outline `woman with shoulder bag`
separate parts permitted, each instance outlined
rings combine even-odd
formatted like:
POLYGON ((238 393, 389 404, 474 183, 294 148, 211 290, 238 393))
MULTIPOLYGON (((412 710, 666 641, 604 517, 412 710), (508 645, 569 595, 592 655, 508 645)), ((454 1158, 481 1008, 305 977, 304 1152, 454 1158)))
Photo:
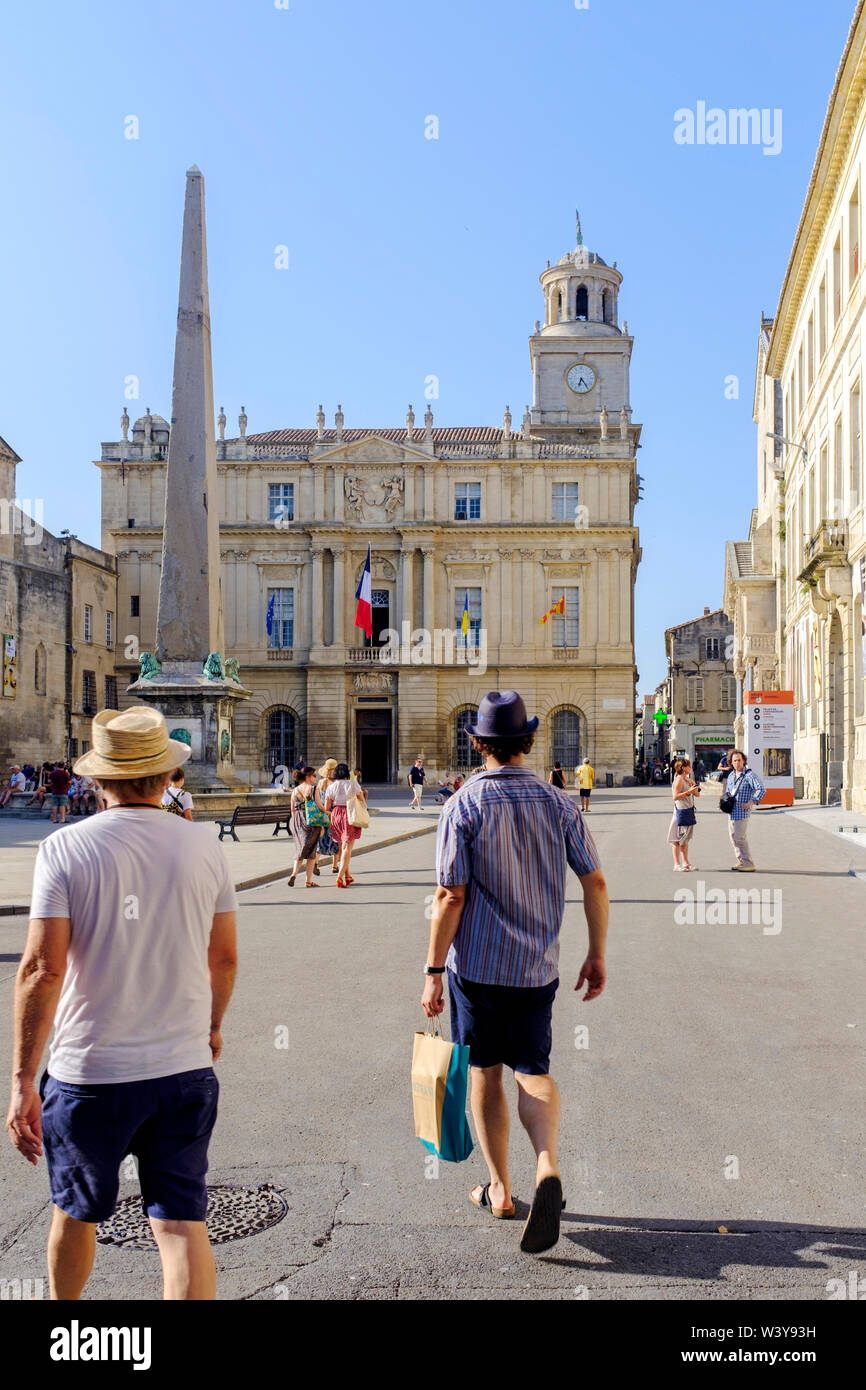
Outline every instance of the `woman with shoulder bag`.
POLYGON ((366 807, 366 793, 350 775, 349 767, 344 761, 335 768, 333 781, 327 789, 325 805, 331 819, 331 837, 342 846, 339 871, 336 887, 344 888, 355 882, 349 871, 353 843, 360 838, 362 825, 351 821, 370 823, 366 807), (354 803, 352 817, 350 821, 350 803, 354 803), (355 815, 355 808, 359 808, 362 814, 355 815))
POLYGON ((752 770, 748 768, 746 756, 741 750, 734 749, 728 757, 733 769, 728 775, 724 793, 719 802, 720 809, 730 816, 729 835, 738 862, 731 868, 735 871, 754 872, 755 866, 752 860, 747 836, 748 820, 753 806, 759 804, 767 792, 764 785, 752 770))
POLYGON ((688 847, 693 836, 696 823, 695 798, 701 794, 700 786, 691 777, 691 761, 687 758, 674 761, 672 793, 674 810, 668 833, 668 841, 672 846, 673 870, 686 872, 698 868, 689 862, 688 847))
POLYGON ((300 779, 292 792, 290 804, 292 833, 296 844, 297 854, 287 885, 292 888, 302 864, 306 860, 306 888, 314 888, 320 886, 313 882, 313 875, 316 869, 317 847, 323 825, 328 819, 316 785, 316 769, 306 765, 301 771, 300 779))
MULTIPOLYGON (((332 873, 338 873, 341 846, 331 836, 330 823, 323 827, 318 847, 318 855, 323 858, 331 857, 332 863, 332 873)), ((337 766, 337 760, 329 757, 317 771, 317 789, 322 805, 326 802, 327 790, 333 779, 334 770, 337 766)))

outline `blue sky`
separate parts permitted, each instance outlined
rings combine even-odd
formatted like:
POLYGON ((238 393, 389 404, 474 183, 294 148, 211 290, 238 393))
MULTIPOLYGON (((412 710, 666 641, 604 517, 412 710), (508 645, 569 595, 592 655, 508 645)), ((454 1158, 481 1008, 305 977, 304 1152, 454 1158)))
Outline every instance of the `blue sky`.
POLYGON ((631 406, 644 431, 638 470, 645 476, 636 626, 640 692, 651 690, 664 673, 663 628, 721 603, 725 539, 745 536, 756 487, 751 397, 759 314, 775 308, 836 69, 854 8, 853 0, 732 0, 716 5, 638 0, 467 0, 406 5, 406 0, 288 0, 197 0, 48 4, 6 10, 0 116, 2 331, 0 335, 0 432, 21 456, 18 496, 44 498, 45 524, 99 542, 99 475, 92 465, 102 440, 118 438, 125 377, 137 375, 142 395, 128 410, 169 413, 184 170, 196 162, 206 177, 216 402, 225 406, 232 434, 243 402, 251 431, 312 424, 320 400, 331 422, 339 399, 348 427, 402 424, 409 400, 421 418, 425 377, 440 377, 436 424, 499 424, 506 401, 517 419, 531 392, 527 336, 543 310, 538 273, 572 246, 574 207, 580 206, 586 244, 624 272, 619 311, 635 337, 631 406), (706 106, 782 109, 782 151, 766 156, 759 145, 677 145, 674 111, 706 106), (289 270, 273 267, 277 244, 289 246, 289 270), (739 376, 739 400, 725 399, 725 377, 739 376), (439 140, 425 139, 425 116, 439 118, 439 140), (129 115, 139 118, 139 139, 123 136, 129 115))

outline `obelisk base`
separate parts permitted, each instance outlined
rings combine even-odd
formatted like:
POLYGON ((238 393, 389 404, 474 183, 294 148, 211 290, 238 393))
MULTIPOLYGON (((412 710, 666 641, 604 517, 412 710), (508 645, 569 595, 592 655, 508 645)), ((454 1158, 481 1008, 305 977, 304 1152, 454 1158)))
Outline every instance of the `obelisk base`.
POLYGON ((234 771, 234 715, 239 701, 251 698, 252 692, 235 681, 223 679, 211 680, 202 674, 202 662, 164 661, 161 673, 151 678, 139 678, 128 687, 127 693, 149 704, 153 704, 163 713, 171 735, 192 748, 192 756, 185 765, 185 783, 191 793, 222 792, 245 784, 234 771))

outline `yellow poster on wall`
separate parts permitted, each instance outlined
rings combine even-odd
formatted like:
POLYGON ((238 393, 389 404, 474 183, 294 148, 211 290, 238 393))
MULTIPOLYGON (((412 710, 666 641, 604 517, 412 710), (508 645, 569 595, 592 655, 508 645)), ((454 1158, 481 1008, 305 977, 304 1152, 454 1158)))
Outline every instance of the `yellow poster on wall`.
POLYGON ((3 634, 3 681, 2 692, 4 697, 14 697, 17 689, 17 669, 16 640, 14 634, 3 634))

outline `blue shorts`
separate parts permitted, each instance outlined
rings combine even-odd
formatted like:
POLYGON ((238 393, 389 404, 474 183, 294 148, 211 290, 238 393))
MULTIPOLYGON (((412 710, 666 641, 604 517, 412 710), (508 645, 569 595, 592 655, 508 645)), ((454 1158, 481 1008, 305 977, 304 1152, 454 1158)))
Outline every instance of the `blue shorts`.
POLYGON ((484 984, 458 977, 449 969, 447 973, 451 1014, 451 1037, 453 1042, 470 1046, 470 1066, 482 1068, 505 1064, 514 1071, 534 1075, 548 1075, 552 1039, 552 1007, 559 981, 538 987, 513 987, 484 984))
POLYGON ((208 1144, 216 1120, 219 1086, 212 1067, 147 1080, 112 1084, 70 1084, 44 1073, 41 1080, 43 1140, 53 1203, 70 1216, 91 1224, 108 1219, 114 1212, 118 1194, 120 1164, 128 1153, 136 1157, 143 1205, 146 1215, 167 1220, 204 1221, 207 1207, 206 1177, 208 1144))

